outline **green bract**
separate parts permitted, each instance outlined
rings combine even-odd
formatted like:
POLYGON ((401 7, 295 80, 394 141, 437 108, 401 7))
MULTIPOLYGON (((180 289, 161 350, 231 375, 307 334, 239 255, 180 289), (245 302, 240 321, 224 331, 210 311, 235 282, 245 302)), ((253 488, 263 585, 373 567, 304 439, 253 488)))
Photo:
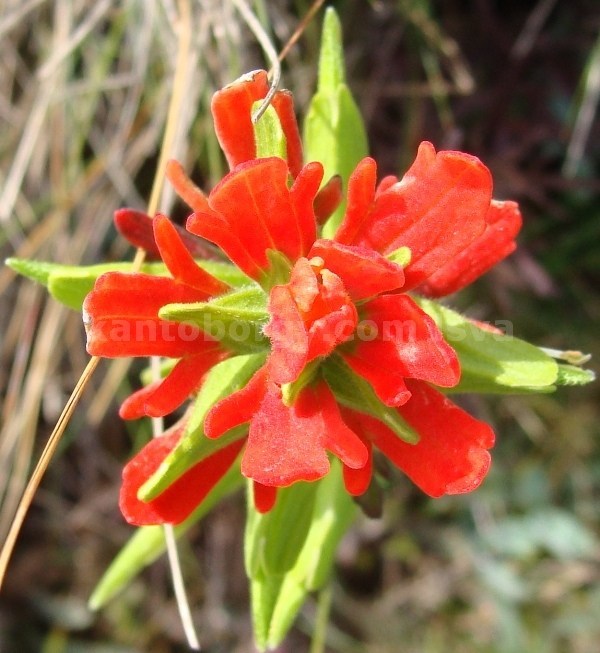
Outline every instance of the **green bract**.
MULTIPOLYGON (((345 81, 345 69, 340 21, 334 10, 330 7, 325 14, 323 28, 317 91, 311 100, 304 125, 304 140, 306 160, 321 162, 324 167, 326 180, 335 175, 340 175, 345 186, 357 163, 369 153, 365 127, 359 110, 345 81)), ((342 219, 346 207, 343 201, 323 228, 323 236, 329 238, 333 236, 342 219)))

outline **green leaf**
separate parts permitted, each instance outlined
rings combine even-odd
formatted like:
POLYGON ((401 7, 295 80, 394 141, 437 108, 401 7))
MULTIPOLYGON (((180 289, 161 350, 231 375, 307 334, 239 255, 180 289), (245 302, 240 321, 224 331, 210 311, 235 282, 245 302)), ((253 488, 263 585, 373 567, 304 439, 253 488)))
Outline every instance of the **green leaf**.
POLYGON ((247 572, 250 577, 280 575, 292 568, 296 561, 306 539, 312 518, 318 483, 298 482, 289 487, 278 489, 276 505, 267 513, 261 514, 254 508, 253 501, 249 501, 245 538, 245 559, 247 572))
MULTIPOLYGON (((294 564, 283 573, 276 573, 272 568, 282 565, 273 565, 267 556, 273 553, 282 561, 283 555, 277 550, 285 546, 290 534, 289 530, 276 530, 280 525, 275 521, 267 532, 264 521, 256 522, 257 512, 249 505, 249 520, 254 522, 246 531, 246 569, 251 579, 252 616, 257 644, 262 649, 274 649, 283 641, 308 594, 321 588, 330 577, 338 544, 356 517, 357 509, 355 503, 345 490, 341 463, 333 459, 330 473, 320 481, 311 484, 314 496, 310 496, 311 516, 307 530, 303 533, 305 518, 303 514, 302 524, 298 525, 292 520, 284 526, 293 530, 294 551, 301 539, 302 544, 294 564), (265 539, 271 538, 277 540, 271 549, 265 539)), ((300 493, 289 497, 302 498, 300 493)), ((282 498, 278 495, 276 509, 282 498)), ((296 511, 302 511, 302 507, 296 507, 296 511)))
MULTIPOLYGON (((326 181, 335 175, 340 175, 346 187, 350 175, 359 161, 367 155, 368 147, 365 127, 358 108, 345 81, 345 70, 340 22, 333 8, 328 8, 324 19, 320 57, 317 92, 311 100, 304 125, 304 141, 306 160, 319 161, 324 165, 326 181)), ((323 228, 323 236, 329 238, 333 236, 342 219, 345 209, 343 202, 323 228)))
MULTIPOLYGON (((118 262, 86 266, 64 265, 53 263, 14 258, 6 260, 7 265, 20 274, 46 286, 53 297, 58 301, 75 310, 80 310, 86 295, 91 291, 97 278, 107 272, 115 271, 127 273, 133 271, 133 262, 118 262)), ((199 266, 233 287, 238 287, 249 282, 249 278, 232 265, 226 263, 210 261, 198 261, 199 266)), ((169 275, 164 263, 144 263, 139 272, 162 276, 169 275)))
POLYGON ((558 364, 558 376, 555 382, 558 386, 579 385, 585 385, 595 380, 596 376, 592 370, 587 370, 576 366, 564 364, 558 364))
POLYGON ((270 317, 266 309, 267 297, 261 288, 256 285, 252 285, 234 291, 206 302, 202 302, 164 305, 158 313, 162 319, 196 324, 199 328, 224 344, 228 349, 242 353, 251 353, 268 349, 270 343, 263 333, 263 328, 270 317))
MULTIPOLYGON (((120 592, 146 567, 162 555, 166 548, 163 526, 145 526, 138 529, 117 555, 103 575, 94 590, 89 600, 89 606, 91 610, 99 610, 120 592)), ((177 539, 185 534, 190 528, 207 514, 221 500, 241 487, 244 480, 235 464, 223 477, 208 494, 200 506, 183 522, 174 528, 177 539)))
MULTIPOLYGON (((257 153, 257 158, 277 156, 287 161, 287 151, 286 138, 278 116, 273 106, 269 106, 258 121, 259 122, 253 124, 257 153)), ((251 109, 253 114, 260 106, 263 101, 256 101, 251 109)))
POLYGON ((448 342, 455 350, 459 358, 461 366, 461 383, 450 390, 454 392, 496 392, 500 393, 531 392, 545 392, 552 391, 558 375, 558 365, 554 360, 537 347, 510 335, 495 333, 480 328, 458 313, 433 301, 420 298, 414 298, 422 309, 432 317, 448 342))
POLYGON ((248 381, 257 369, 263 365, 265 357, 262 353, 234 357, 222 362, 211 369, 195 401, 183 438, 177 446, 166 458, 156 471, 140 489, 138 493, 139 500, 150 501, 158 496, 188 469, 198 462, 245 435, 247 427, 243 425, 232 430, 216 440, 207 439, 203 432, 203 423, 206 415, 212 406, 220 399, 242 388, 248 381))
POLYGON ((321 588, 330 577, 338 544, 356 517, 358 509, 353 499, 346 491, 343 480, 342 464, 334 458, 329 474, 320 481, 314 506, 312 522, 304 546, 290 575, 303 584, 308 591, 315 591, 321 588))
POLYGON ((391 429, 396 435, 409 444, 416 444, 419 440, 419 435, 399 414, 394 408, 389 407, 382 403, 373 390, 371 385, 364 379, 355 374, 340 356, 334 354, 325 361, 322 366, 323 373, 328 384, 334 393, 337 400, 344 405, 359 412, 366 413, 378 419, 391 429))
MULTIPOLYGON (((344 488, 341 463, 333 459, 330 473, 320 481, 309 485, 316 486, 311 518, 301 549, 293 566, 281 574, 270 572, 267 565, 254 565, 254 575, 251 574, 251 594, 253 619, 256 639, 260 648, 274 649, 283 641, 309 592, 320 589, 330 577, 338 544, 357 514, 357 507, 344 488)), ((246 554, 247 571, 251 571, 257 551, 256 526, 246 534, 252 541, 246 544, 246 554)), ((275 523, 269 533, 262 532, 263 537, 270 536, 280 542, 280 547, 287 541, 288 531, 275 531, 275 523)))

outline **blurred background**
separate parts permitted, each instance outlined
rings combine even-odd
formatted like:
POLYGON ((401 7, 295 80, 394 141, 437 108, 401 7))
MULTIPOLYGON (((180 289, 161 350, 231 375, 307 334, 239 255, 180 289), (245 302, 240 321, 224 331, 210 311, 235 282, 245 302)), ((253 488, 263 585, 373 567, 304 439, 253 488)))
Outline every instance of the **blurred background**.
MULTIPOLYGON (((493 171, 496 197, 520 202, 525 220, 518 253, 449 303, 477 319, 512 319, 515 334, 542 346, 593 353, 591 368, 599 361, 600 285, 600 138, 595 116, 600 92, 600 11, 595 0, 444 0, 341 0, 333 3, 343 22, 349 84, 365 117, 371 148, 382 174, 403 173, 424 138, 442 149, 459 149, 478 155, 493 171)), ((474 495, 430 500, 393 472, 382 518, 361 520, 341 545, 334 583, 329 652, 401 653, 595 653, 600 636, 599 386, 594 384, 546 395, 460 398, 470 411, 493 424, 498 436, 492 473, 474 495)), ((115 234, 111 221, 115 207, 145 208, 157 162, 177 52, 178 4, 173 0, 5 0, 0 5, 0 254, 72 263, 131 258, 133 253, 115 234)), ((116 414, 118 404, 137 384, 140 367, 104 362, 90 384, 38 493, 19 540, 0 600, 0 653, 174 653, 186 650, 165 561, 156 562, 100 614, 87 612, 86 601, 109 562, 133 533, 116 508, 121 466, 149 435, 149 425, 123 424, 116 414)), ((26 479, 87 360, 80 315, 48 299, 44 289, 2 267, 0 271, 0 392, 3 398, 0 433, 0 542, 4 539, 26 479)), ((244 72, 266 65, 256 42, 230 3, 224 0, 191 1, 193 27, 184 105, 174 153, 202 187, 209 189, 226 169, 216 142, 208 108, 212 93, 244 72)), ((193 614, 205 652, 253 652, 246 582, 242 562, 244 498, 235 495, 194 528, 180 548, 193 614)), ((314 91, 322 9, 285 60, 283 85, 294 92, 300 117, 314 91)), ((258 1, 251 3, 279 50, 311 8, 309 0, 258 1)), ((307 602, 283 651, 307 652, 315 618, 315 600, 307 602)), ((185 216, 180 205, 171 212, 177 220, 185 216)))

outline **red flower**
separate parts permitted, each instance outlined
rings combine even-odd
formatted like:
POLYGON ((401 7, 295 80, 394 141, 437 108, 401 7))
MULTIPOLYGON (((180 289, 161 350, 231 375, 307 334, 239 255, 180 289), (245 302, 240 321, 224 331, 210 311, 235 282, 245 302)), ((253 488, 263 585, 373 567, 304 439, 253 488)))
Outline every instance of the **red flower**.
MULTIPOLYGON (((200 462, 150 505, 137 501, 136 492, 183 435, 179 426, 159 444, 150 443, 127 467, 121 504, 128 519, 136 523, 179 521, 186 517, 243 448, 241 472, 253 481, 256 507, 265 512, 274 504, 277 489, 299 481, 316 481, 329 471, 329 451, 344 463, 346 487, 353 495, 364 492, 371 480, 372 446, 376 447, 432 497, 468 491, 479 485, 488 468, 493 437, 490 427, 468 415, 433 388, 456 386, 461 374, 458 358, 431 318, 406 293, 409 289, 438 297, 467 284, 512 250, 520 222, 516 204, 493 202, 490 173, 477 158, 457 152, 436 152, 430 143, 422 143, 415 162, 401 181, 389 176, 376 186, 376 164, 370 159, 362 160, 349 181, 346 215, 333 241, 318 239, 318 225, 339 200, 339 182, 335 179, 319 191, 324 171, 318 162, 302 166, 300 142, 289 93, 278 93, 274 105, 287 138, 287 161, 276 157, 257 159, 250 109, 267 92, 266 75, 259 71, 217 93, 212 104, 217 134, 233 170, 206 197, 172 161, 167 176, 195 213, 187 221, 187 230, 219 246, 236 266, 262 286, 270 319, 263 331, 272 344, 267 361, 245 387, 216 403, 205 418, 204 433, 216 439, 234 427, 248 423, 248 435, 200 462), (341 357, 355 374, 368 382, 381 402, 381 415, 391 407, 421 438, 417 445, 405 443, 377 417, 338 406, 339 400, 326 381, 329 362, 341 357)), ((156 246, 174 278, 112 273, 100 278, 84 307, 90 317, 88 336, 90 353, 101 355, 158 355, 181 358, 166 380, 137 392, 121 408, 124 416, 166 414, 199 388, 206 371, 229 353, 207 335, 189 342, 183 338, 117 342, 110 334, 111 320, 148 320, 158 326, 177 324, 158 319, 158 310, 167 303, 194 303, 228 291, 228 287, 200 269, 166 218, 155 218, 156 246)))

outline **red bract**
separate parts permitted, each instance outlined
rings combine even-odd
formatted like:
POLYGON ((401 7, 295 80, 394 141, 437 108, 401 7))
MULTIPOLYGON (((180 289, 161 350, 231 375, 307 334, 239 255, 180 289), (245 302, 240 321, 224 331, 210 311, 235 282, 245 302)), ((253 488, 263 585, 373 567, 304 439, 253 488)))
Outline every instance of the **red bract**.
MULTIPOLYGON (((343 415, 346 422, 369 446, 374 445, 428 495, 435 497, 472 491, 480 484, 488 471, 491 459, 488 450, 494 443, 494 433, 488 425, 474 418, 428 385, 417 381, 406 381, 412 395, 410 401, 396 410, 418 432, 420 439, 417 444, 407 444, 381 422, 369 416, 351 411, 344 411, 343 415)), ((346 466, 344 472, 346 486, 352 494, 362 494, 368 486, 371 474, 369 468, 356 470, 346 466)))
POLYGON ((92 292, 87 296, 83 307, 87 336, 87 350, 91 355, 109 357, 134 356, 163 356, 180 359, 165 379, 152 384, 135 393, 125 401, 121 409, 122 418, 134 419, 145 415, 160 416, 170 413, 183 403, 191 393, 197 390, 206 372, 228 354, 217 341, 194 326, 160 319, 157 312, 167 303, 194 302, 201 301, 228 290, 228 286, 203 270, 195 263, 173 226, 165 216, 157 215, 153 222, 156 245, 172 277, 162 277, 146 274, 107 273, 98 278, 92 292))
POLYGON ((294 261, 307 253, 316 236, 316 224, 313 204, 323 176, 322 166, 317 163, 308 164, 299 173, 292 187, 288 188, 289 169, 282 159, 274 157, 263 159, 256 159, 239 165, 218 184, 209 195, 206 208, 197 212, 188 219, 187 230, 218 245, 239 268, 252 278, 262 281, 271 274, 272 264, 268 256, 269 250, 282 253, 289 261, 294 261))
POLYGON ((409 290, 423 282, 467 247, 482 234, 486 226, 485 218, 491 202, 492 182, 488 169, 476 158, 460 152, 436 152, 431 143, 421 143, 416 160, 400 182, 394 183, 390 177, 376 194, 376 163, 370 159, 364 159, 350 178, 348 192, 348 209, 334 240, 346 244, 361 245, 387 255, 402 247, 410 247, 411 261, 405 270, 406 282, 403 290, 409 290))
MULTIPOLYGON (((245 75, 216 93, 213 97, 211 107, 217 137, 232 170, 238 165, 256 158, 257 150, 251 116, 254 104, 265 98, 269 89, 266 71, 258 70, 245 75)), ((289 91, 283 90, 275 93, 271 103, 277 114, 286 138, 287 162, 291 175, 296 178, 302 166, 302 147, 299 130, 295 116, 292 96, 289 91)))
POLYGON ((329 462, 326 452, 330 451, 340 458, 349 468, 358 469, 366 465, 368 454, 366 447, 343 421, 335 397, 324 381, 318 381, 302 389, 291 405, 285 404, 280 387, 268 379, 268 365, 257 372, 245 388, 217 403, 209 413, 205 421, 205 434, 211 438, 217 438, 233 427, 250 421, 248 440, 242 463, 242 473, 262 485, 267 486, 283 487, 300 480, 312 481, 321 477, 329 471, 329 462))
POLYGON ((231 466, 241 450, 243 442, 235 442, 224 447, 195 465, 188 470, 154 500, 145 502, 138 499, 138 491, 180 441, 184 431, 185 423, 179 423, 161 436, 153 439, 126 465, 123 471, 123 483, 120 495, 120 508, 127 521, 136 525, 143 525, 169 523, 179 523, 188 517, 200 504, 231 466))
POLYGON ((522 220, 518 205, 514 202, 508 201, 504 202, 492 201, 486 216, 486 226, 484 232, 460 253, 434 273, 418 288, 418 292, 430 297, 441 297, 455 292, 467 286, 515 250, 516 246, 515 238, 521 228, 522 220))

